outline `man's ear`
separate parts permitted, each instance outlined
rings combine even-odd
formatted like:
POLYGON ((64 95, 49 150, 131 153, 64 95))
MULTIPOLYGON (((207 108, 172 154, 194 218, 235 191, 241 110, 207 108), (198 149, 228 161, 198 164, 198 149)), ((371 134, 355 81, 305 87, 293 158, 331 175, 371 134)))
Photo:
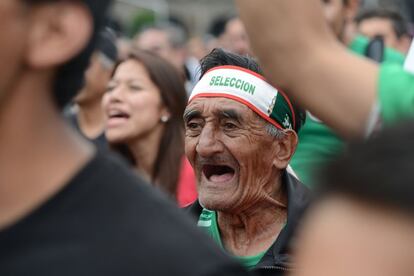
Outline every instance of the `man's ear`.
POLYGON ((93 19, 87 7, 79 1, 56 1, 43 4, 34 5, 31 12, 31 29, 28 41, 26 60, 27 65, 32 68, 48 68, 57 66, 65 63, 81 52, 86 46, 90 39, 93 32, 93 19))
POLYGON ((296 147, 298 143, 298 138, 297 133, 291 130, 287 130, 286 133, 285 137, 281 139, 275 139, 274 144, 275 142, 275 151, 273 165, 279 169, 285 169, 288 165, 294 153, 295 153, 296 147))

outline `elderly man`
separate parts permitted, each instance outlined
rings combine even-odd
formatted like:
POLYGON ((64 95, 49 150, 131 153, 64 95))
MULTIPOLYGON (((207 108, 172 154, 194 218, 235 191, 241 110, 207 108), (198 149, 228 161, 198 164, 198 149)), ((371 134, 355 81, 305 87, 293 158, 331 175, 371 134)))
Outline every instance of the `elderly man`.
POLYGON ((198 219, 198 225, 206 230, 213 239, 224 249, 241 261, 246 267, 256 270, 261 275, 277 275, 289 269, 288 248, 290 234, 307 203, 308 190, 295 178, 286 169, 296 147, 298 140, 296 133, 304 122, 304 113, 293 105, 285 95, 268 84, 262 76, 258 64, 252 59, 216 49, 202 60, 202 78, 193 91, 184 115, 186 131, 185 146, 186 154, 195 170, 198 186, 199 200, 187 209, 198 219))

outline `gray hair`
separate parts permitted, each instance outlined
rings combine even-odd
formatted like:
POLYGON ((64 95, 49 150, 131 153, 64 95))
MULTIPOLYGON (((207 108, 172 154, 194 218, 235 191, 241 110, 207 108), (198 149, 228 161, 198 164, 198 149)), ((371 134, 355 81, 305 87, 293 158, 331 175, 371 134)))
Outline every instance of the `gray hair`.
POLYGON ((267 123, 265 127, 267 133, 274 138, 280 140, 278 139, 282 139, 286 137, 286 132, 283 130, 277 128, 273 125, 269 123, 267 123))

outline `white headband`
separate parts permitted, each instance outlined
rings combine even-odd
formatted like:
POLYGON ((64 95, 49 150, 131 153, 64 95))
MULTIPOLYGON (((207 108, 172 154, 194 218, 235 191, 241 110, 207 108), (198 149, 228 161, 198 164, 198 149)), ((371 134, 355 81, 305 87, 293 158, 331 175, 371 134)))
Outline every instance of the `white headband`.
POLYGON ((289 100, 280 92, 266 81, 263 76, 244 68, 236 66, 220 66, 212 69, 206 73, 194 88, 189 98, 189 102, 197 98, 204 97, 223 97, 232 99, 246 105, 260 116, 277 127, 283 129, 290 129, 294 128, 294 112, 289 100))

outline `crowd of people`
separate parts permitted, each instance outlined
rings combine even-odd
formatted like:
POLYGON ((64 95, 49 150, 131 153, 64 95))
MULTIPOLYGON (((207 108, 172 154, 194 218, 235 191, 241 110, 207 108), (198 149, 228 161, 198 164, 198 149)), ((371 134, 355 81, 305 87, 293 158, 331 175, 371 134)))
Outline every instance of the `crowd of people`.
POLYGON ((294 276, 355 275, 413 275, 414 239, 414 190, 410 175, 414 158, 414 126, 410 119, 414 114, 414 75, 406 70, 413 34, 409 23, 399 10, 386 7, 363 9, 359 0, 235 0, 237 13, 215 18, 205 36, 190 38, 186 29, 176 22, 160 22, 144 27, 128 40, 107 22, 111 0, 46 1, 24 0, 2 0, 0 7, 0 57, 3 61, 0 70, 0 275, 290 275, 294 276))

